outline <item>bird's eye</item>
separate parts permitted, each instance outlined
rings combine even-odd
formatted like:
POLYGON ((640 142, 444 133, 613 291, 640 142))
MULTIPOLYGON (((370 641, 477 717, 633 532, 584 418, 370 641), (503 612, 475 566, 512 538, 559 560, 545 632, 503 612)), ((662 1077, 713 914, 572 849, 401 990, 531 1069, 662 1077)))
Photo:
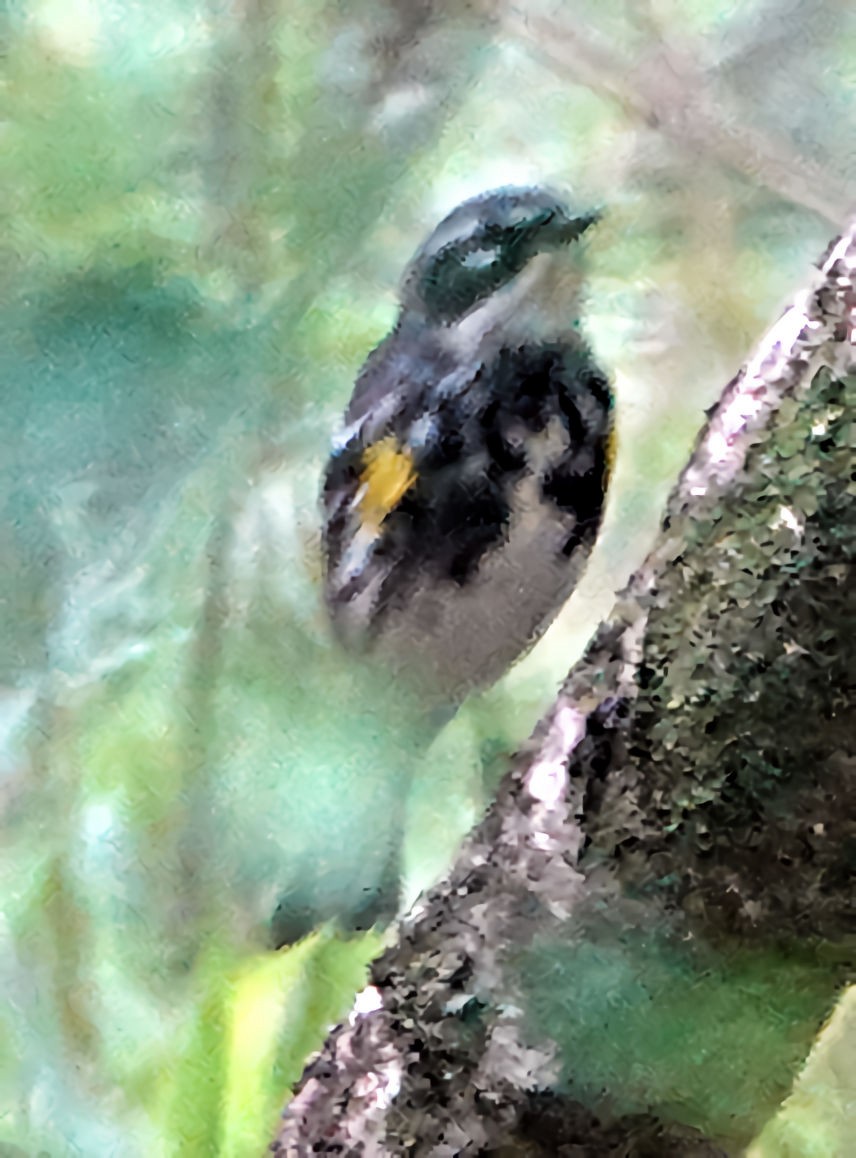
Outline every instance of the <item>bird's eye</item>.
POLYGON ((480 247, 463 251, 458 248, 451 248, 441 253, 428 265, 421 283, 421 296, 430 313, 441 320, 450 321, 465 314, 511 278, 519 269, 509 265, 507 252, 500 247, 480 247))
POLYGON ((485 269, 494 265, 501 260, 501 255, 496 248, 479 248, 466 253, 460 263, 464 268, 474 270, 485 269))

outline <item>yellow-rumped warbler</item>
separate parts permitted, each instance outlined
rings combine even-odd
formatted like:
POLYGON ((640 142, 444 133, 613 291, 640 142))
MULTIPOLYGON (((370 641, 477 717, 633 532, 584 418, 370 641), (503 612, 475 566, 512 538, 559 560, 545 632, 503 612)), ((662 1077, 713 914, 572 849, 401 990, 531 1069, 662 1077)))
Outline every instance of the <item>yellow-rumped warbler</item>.
POLYGON ((326 600, 336 632, 346 644, 401 668, 454 705, 471 689, 495 681, 549 622, 573 588, 598 527, 605 499, 611 425, 611 389, 577 330, 582 272, 580 237, 597 219, 597 214, 572 215, 552 192, 535 188, 502 188, 463 202, 436 227, 408 266, 402 283, 400 315, 394 328, 368 358, 358 378, 327 468, 324 489, 326 600))

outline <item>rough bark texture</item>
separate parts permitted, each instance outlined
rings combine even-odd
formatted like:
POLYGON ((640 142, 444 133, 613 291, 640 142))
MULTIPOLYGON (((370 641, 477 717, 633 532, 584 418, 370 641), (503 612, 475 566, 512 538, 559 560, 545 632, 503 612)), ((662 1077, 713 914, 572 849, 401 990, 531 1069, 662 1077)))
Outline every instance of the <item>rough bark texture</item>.
POLYGON ((853 865, 856 858, 856 766, 852 654, 856 598, 850 570, 856 537, 853 439, 856 226, 833 244, 815 281, 764 338, 756 355, 724 392, 670 501, 661 539, 501 787, 494 806, 464 847, 452 872, 401 925, 397 942, 374 964, 370 986, 308 1067, 284 1118, 273 1152, 291 1156, 325 1153, 447 1155, 493 1153, 715 1153, 703 1141, 670 1143, 650 1128, 638 1145, 629 1124, 622 1140, 590 1120, 590 1144, 548 1142, 541 1150, 531 1130, 533 1090, 549 1088, 557 1069, 551 1042, 527 1042, 508 951, 530 944, 536 934, 582 916, 594 901, 632 907, 648 889, 686 934, 714 940, 729 933, 844 938, 854 927, 853 865))

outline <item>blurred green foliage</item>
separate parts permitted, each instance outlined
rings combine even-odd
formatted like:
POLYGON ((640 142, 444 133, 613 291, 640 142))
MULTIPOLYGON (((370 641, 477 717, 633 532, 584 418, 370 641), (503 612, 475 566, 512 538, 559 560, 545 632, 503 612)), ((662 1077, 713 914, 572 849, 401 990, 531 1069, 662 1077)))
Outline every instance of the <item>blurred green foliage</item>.
MULTIPOLYGON (((574 2, 561 11, 569 63, 559 68, 537 18, 557 14, 534 3, 528 38, 462 4, 252 2, 17 1, 0 15, 6 53, 0 254, 2 433, 0 440, 0 967, 7 999, 0 1013, 0 1142, 36 1153, 258 1155, 287 1088, 327 1024, 345 1010, 377 942, 320 933, 277 955, 267 950, 269 919, 284 897, 295 930, 357 908, 400 872, 410 894, 440 871, 485 800, 484 759, 519 742, 654 533, 659 508, 709 403, 833 230, 816 208, 817 194, 856 177, 835 122, 852 115, 853 28, 818 5, 748 6, 681 0, 650 7, 574 2), (357 366, 393 320, 395 279, 420 236, 457 199, 493 184, 545 179, 608 211, 591 251, 590 332, 618 384, 620 453, 610 512, 596 559, 563 621, 518 675, 460 715, 423 766, 418 703, 380 673, 349 666, 330 641, 319 602, 318 470, 357 366), (701 81, 722 96, 720 137, 744 118, 807 173, 800 151, 811 136, 811 196, 783 195, 762 150, 724 158, 711 129, 709 152, 639 118, 632 71, 588 66, 574 29, 633 61, 670 51, 695 57, 701 81), (757 64, 769 26, 792 20, 794 47, 757 64)), ((724 970, 713 1005, 740 1043, 757 996, 724 970)), ((763 1049, 793 1063, 791 1012, 764 1028, 763 1049)), ((716 1102, 747 1075, 740 1066, 720 1076, 716 1102)), ((814 1026, 822 984, 813 976, 805 1024, 814 1026)), ((530 970, 557 994, 548 956, 530 970)), ((620 1065, 607 1051, 591 1071, 620 1065)))

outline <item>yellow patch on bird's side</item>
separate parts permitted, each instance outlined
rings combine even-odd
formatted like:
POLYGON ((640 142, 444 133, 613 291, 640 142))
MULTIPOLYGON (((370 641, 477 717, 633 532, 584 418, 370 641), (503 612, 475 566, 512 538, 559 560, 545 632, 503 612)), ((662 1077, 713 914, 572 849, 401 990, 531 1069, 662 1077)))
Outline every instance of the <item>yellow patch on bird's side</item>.
POLYGON ((614 472, 615 463, 618 449, 617 444, 617 433, 615 419, 613 414, 610 419, 605 455, 606 471, 607 480, 611 478, 614 472))
POLYGON ((358 501, 363 524, 378 529, 384 520, 415 482, 417 475, 414 468, 412 454, 406 449, 401 447, 392 435, 370 446, 363 453, 364 468, 360 478, 362 490, 358 501))

